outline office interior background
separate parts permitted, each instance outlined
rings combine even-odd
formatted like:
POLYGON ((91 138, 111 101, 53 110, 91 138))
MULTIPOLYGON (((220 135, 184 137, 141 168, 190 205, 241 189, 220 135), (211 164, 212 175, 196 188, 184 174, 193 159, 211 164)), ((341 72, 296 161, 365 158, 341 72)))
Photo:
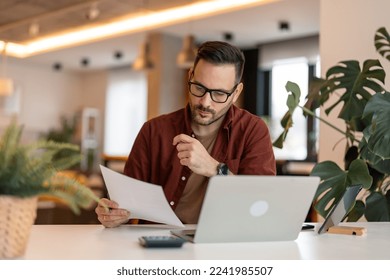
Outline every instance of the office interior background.
MULTIPOLYGON (((278 1, 265 1, 261 4, 243 9, 205 16, 188 17, 175 23, 133 32, 106 39, 50 51, 22 58, 6 55, 2 56, 2 75, 11 78, 15 84, 12 96, 0 96, 0 132, 4 129, 14 116, 24 127, 23 141, 27 142, 36 140, 51 129, 60 127, 61 118, 79 117, 78 143, 95 152, 95 167, 104 160, 101 156, 126 157, 141 125, 150 118, 179 109, 186 104, 186 82, 188 68, 179 67, 175 61, 187 35, 193 35, 197 44, 207 40, 225 40, 240 47, 247 57, 247 67, 244 79, 245 89, 238 105, 266 119, 273 137, 278 136, 278 122, 287 108, 285 104, 287 96, 284 87, 287 80, 298 82, 305 96, 309 75, 324 75, 324 71, 341 60, 354 59, 362 61, 367 58, 378 58, 373 45, 373 37, 376 29, 382 26, 390 27, 389 13, 390 3, 385 0, 366 1, 362 0, 284 0, 278 1), (147 71, 133 70, 133 66, 143 42, 148 42, 153 68, 147 71)), ((338 141, 343 137, 321 123, 314 124, 315 139, 308 147, 306 119, 298 119, 289 136, 291 142, 282 150, 275 149, 276 159, 302 162, 332 160, 343 166, 344 144, 338 141)), ((0 6, 0 35, 7 30, 6 15, 19 7, 15 1, 1 1, 0 6), (14 2, 14 7, 4 6, 14 2)), ((147 12, 159 1, 135 1, 140 12, 147 12)), ((334 116, 327 116, 322 112, 318 112, 321 116, 341 126, 334 116)), ((118 3, 119 1, 83 1, 97 4, 97 9, 106 2, 118 3)), ((187 4, 197 1, 182 0, 165 2, 187 4)), ((57 1, 63 4, 74 4, 81 1, 57 1)), ((39 28, 44 31, 44 21, 38 22, 39 28)), ((100 8, 98 16, 104 16, 105 10, 100 8)), ((32 5, 43 1, 26 1, 32 5)), ((387 84, 390 78, 386 77, 387 84)))

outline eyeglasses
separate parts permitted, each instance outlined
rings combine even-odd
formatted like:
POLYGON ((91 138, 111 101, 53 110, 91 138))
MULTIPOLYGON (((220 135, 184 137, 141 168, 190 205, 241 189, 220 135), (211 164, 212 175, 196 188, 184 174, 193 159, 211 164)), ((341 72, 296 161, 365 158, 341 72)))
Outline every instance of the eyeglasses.
POLYGON ((189 81, 188 84, 189 88, 189 92, 193 95, 197 97, 202 97, 208 92, 209 92, 212 100, 217 103, 225 103, 230 96, 234 93, 238 85, 237 83, 230 92, 222 91, 224 90, 214 89, 210 89, 198 83, 189 81))

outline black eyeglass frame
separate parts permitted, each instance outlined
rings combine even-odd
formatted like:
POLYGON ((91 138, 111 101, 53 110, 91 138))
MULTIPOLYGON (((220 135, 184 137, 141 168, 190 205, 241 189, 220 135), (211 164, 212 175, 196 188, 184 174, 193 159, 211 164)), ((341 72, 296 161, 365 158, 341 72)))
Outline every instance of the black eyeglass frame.
MULTIPOLYGON (((236 90, 239 84, 239 83, 236 84, 230 92, 218 89, 210 89, 201 84, 196 82, 192 82, 190 79, 188 82, 188 89, 190 93, 194 96, 201 98, 202 97, 207 93, 210 93, 210 96, 213 101, 217 103, 226 103, 228 99, 236 90), (214 100, 212 92, 217 92, 221 93, 226 94, 226 98, 225 101, 218 101, 214 100), (200 87, 204 89, 204 93, 201 95, 194 94, 191 90, 191 85, 195 85, 200 87)), ((191 74, 191 78, 192 80, 193 73, 191 74)))

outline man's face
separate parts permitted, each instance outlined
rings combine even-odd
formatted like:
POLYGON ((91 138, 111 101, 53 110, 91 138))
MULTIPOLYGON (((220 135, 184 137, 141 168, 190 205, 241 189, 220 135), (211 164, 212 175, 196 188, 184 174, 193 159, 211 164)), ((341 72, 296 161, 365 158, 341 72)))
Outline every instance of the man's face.
MULTIPOLYGON (((195 96, 189 93, 189 99, 192 115, 192 119, 195 124, 206 126, 211 124, 220 119, 224 116, 230 107, 237 99, 242 89, 242 84, 239 85, 231 96, 229 97, 225 103, 217 103, 212 100, 209 91, 202 97, 195 96)), ((209 89, 215 89, 227 92, 231 92, 235 85, 235 69, 234 65, 214 65, 201 59, 198 63, 192 76, 191 82, 195 82, 209 89)))

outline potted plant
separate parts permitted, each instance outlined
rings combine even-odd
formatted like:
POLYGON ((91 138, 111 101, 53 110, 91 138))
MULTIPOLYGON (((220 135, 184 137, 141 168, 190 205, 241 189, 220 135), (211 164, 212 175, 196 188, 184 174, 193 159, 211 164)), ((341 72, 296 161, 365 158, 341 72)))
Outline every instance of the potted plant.
POLYGON ((78 146, 71 144, 42 140, 26 145, 20 143, 23 126, 17 125, 14 120, 6 129, 0 139, 0 258, 13 258, 23 255, 28 239, 31 226, 34 222, 36 215, 38 197, 43 196, 53 197, 67 205, 78 215, 80 208, 87 208, 92 201, 98 201, 98 199, 90 189, 75 179, 60 172, 80 161, 80 154, 78 146), (63 156, 57 157, 60 152, 63 156))
MULTIPOLYGON (((312 80, 305 105, 299 106, 300 94, 299 86, 289 81, 286 85, 287 91, 291 93, 287 100, 288 111, 281 121, 284 130, 277 140, 273 143, 275 147, 282 148, 289 129, 293 126, 292 116, 296 108, 300 108, 305 116, 310 116, 318 119, 333 128, 346 138, 347 142, 344 159, 345 165, 345 170, 341 169, 337 164, 331 161, 319 162, 312 170, 311 175, 320 177, 321 181, 314 200, 314 208, 322 217, 326 216, 348 187, 359 184, 363 186, 364 194, 358 196, 353 207, 349 213, 347 221, 356 221, 363 216, 369 221, 390 221, 390 215, 390 113, 390 93, 384 89, 385 71, 378 59, 368 59, 363 62, 362 68, 357 60, 342 61, 328 70, 325 78, 312 80), (343 105, 337 117, 345 121, 345 130, 342 130, 315 114, 316 109, 322 107, 328 116, 339 103, 343 105), (327 102, 331 95, 339 96, 336 102, 329 107, 327 102)), ((382 27, 377 30, 374 38, 376 50, 385 58, 390 61, 390 37, 386 29, 382 27)))

